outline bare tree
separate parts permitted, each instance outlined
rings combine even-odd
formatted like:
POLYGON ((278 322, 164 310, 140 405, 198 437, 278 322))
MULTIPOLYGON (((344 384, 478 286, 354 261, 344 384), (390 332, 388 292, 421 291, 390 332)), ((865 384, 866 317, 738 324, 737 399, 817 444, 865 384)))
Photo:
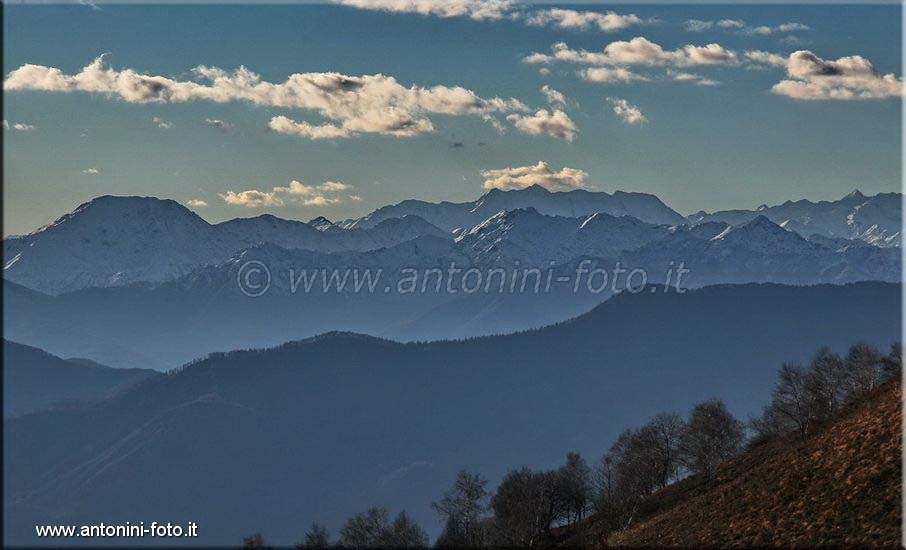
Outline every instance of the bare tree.
POLYGON ((264 539, 261 533, 256 533, 252 535, 244 538, 241 548, 243 550, 269 550, 273 547, 265 543, 264 539))
POLYGON ((568 506, 564 486, 564 477, 560 471, 534 472, 526 468, 507 473, 491 501, 491 506, 494 512, 494 523, 498 540, 494 542, 502 546, 529 547, 539 546, 541 534, 549 534, 552 524, 563 517, 568 506))
POLYGON ((401 512, 391 524, 388 511, 381 507, 373 507, 365 512, 355 515, 346 522, 340 532, 340 542, 342 546, 358 548, 373 548, 377 547, 394 548, 413 548, 426 547, 428 542, 427 535, 405 512, 401 512))
POLYGON ((432 505, 444 521, 445 526, 444 531, 437 542, 438 546, 466 546, 475 547, 483 545, 486 541, 486 530, 482 521, 482 516, 487 509, 487 500, 489 495, 485 487, 488 482, 479 475, 462 470, 458 474, 452 488, 443 494, 443 498, 432 505))
POLYGON ((403 511, 395 519, 388 531, 383 541, 386 546, 393 548, 423 548, 428 546, 428 537, 424 530, 403 511))
POLYGON ((580 523, 590 505, 592 491, 591 470, 579 453, 572 452, 567 454, 566 464, 561 468, 561 472, 566 510, 566 519, 568 524, 580 523))
POLYGON ((297 549, 312 548, 326 548, 330 546, 329 539, 329 534, 326 528, 322 525, 316 522, 314 522, 306 534, 303 541, 297 545, 297 549))
POLYGON ((885 358, 875 347, 860 342, 850 347, 844 359, 845 369, 847 376, 847 400, 857 400, 871 392, 888 378, 885 366, 885 358))
POLYGON ((713 399, 697 404, 693 409, 681 437, 680 450, 683 462, 692 473, 712 474, 720 463, 736 455, 739 451, 744 439, 744 426, 729 411, 723 402, 717 399, 713 399))

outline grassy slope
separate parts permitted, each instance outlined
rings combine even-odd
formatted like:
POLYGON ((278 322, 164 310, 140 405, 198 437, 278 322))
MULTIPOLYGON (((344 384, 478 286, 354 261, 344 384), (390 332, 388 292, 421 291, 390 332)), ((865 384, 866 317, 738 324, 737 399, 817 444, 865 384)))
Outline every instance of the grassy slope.
POLYGON ((751 450, 721 467, 713 480, 693 476, 653 495, 630 528, 600 537, 599 542, 605 546, 817 546, 901 547, 901 409, 902 391, 899 382, 887 384, 867 400, 849 409, 828 429, 804 442, 780 441, 751 450))

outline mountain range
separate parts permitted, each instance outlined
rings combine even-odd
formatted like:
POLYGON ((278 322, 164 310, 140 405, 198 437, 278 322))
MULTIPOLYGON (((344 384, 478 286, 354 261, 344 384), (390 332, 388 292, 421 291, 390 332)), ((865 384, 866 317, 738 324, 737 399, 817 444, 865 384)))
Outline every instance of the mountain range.
MULTIPOLYGON (((641 193, 573 191, 553 193, 537 186, 515 191, 491 190, 473 203, 434 203, 412 200, 381 208, 362 218, 334 223, 320 216, 307 224, 266 215, 211 224, 174 201, 143 197, 98 197, 32 234, 4 239, 4 279, 52 295, 88 288, 122 286, 138 283, 159 283, 174 280, 201 267, 223 264, 248 247, 265 244, 324 253, 365 252, 394 246, 422 236, 442 237, 460 243, 476 259, 522 260, 522 264, 571 260, 582 256, 614 258, 622 251, 637 249, 666 234, 670 228, 689 227, 688 235, 718 234, 732 226, 744 226, 762 216, 809 241, 836 252, 853 249, 866 242, 878 248, 895 248, 887 254, 859 252, 896 260, 899 255, 900 194, 889 193, 866 197, 857 191, 837 201, 813 203, 805 200, 760 209, 699 213, 685 219, 654 196, 641 193), (511 230, 518 222, 510 212, 525 210, 544 217, 524 215, 520 230, 511 230)), ((838 266, 844 280, 865 276, 874 266, 838 266)), ((882 262, 884 268, 866 278, 891 279, 884 269, 890 262, 882 262)), ((768 242, 750 243, 771 250, 771 235, 768 242)))
MULTIPOLYGON (((468 206, 407 201, 353 222, 334 223, 321 217, 306 223, 265 216, 232 220, 212 225, 173 201, 133 197, 99 197, 31 235, 4 240, 4 320, 7 338, 64 357, 83 357, 109 366, 169 369, 216 351, 269 346, 330 331, 350 331, 406 341, 460 338, 533 329, 581 315, 626 286, 626 274, 607 285, 577 279, 578 269, 643 269, 649 283, 664 283, 671 265, 689 269, 681 283, 686 289, 726 283, 766 282, 799 285, 876 280, 894 282, 901 280, 901 248, 817 233, 807 238, 756 212, 727 221, 685 221, 653 196, 629 193, 549 192, 539 187, 519 191, 492 191, 468 206), (424 276, 419 292, 404 295, 394 290, 403 270, 446 270, 454 264, 460 269, 507 270, 515 266, 553 270, 551 280, 567 279, 537 293, 532 291, 534 281, 543 276, 525 275, 528 291, 507 291, 488 280, 478 293, 438 291, 424 276), (289 275, 305 269, 384 272, 374 291, 356 292, 351 283, 342 291, 323 291, 324 276, 307 292, 293 292, 289 275), (273 278, 266 296, 249 299, 236 284, 243 266, 254 259, 267 265, 273 278), (502 207, 471 227, 448 231, 454 216, 483 216, 502 207), (582 201, 611 212, 580 213, 582 201)), ((837 201, 840 216, 855 207, 856 195, 837 201)), ((862 197, 866 213, 879 208, 866 206, 890 196, 862 197)))
MULTIPOLYGON (((401 343, 350 333, 331 333, 266 349, 213 354, 163 376, 155 376, 96 405, 24 415, 4 422, 5 542, 12 545, 35 544, 34 525, 134 521, 138 518, 198 523, 200 539, 179 542, 233 546, 243 536, 260 530, 274 544, 294 544, 312 521, 323 521, 334 533, 344 519, 374 504, 405 511, 436 535, 441 525, 429 506, 450 485, 459 467, 482 473, 493 487, 509 467, 547 468, 559 464, 567 451, 577 451, 594 461, 622 429, 663 410, 687 410, 694 402, 720 395, 737 417, 746 418, 767 401, 781 361, 803 360, 822 344, 839 351, 858 340, 886 348, 900 337, 901 294, 899 284, 870 282, 800 287, 773 285, 719 285, 681 293, 621 293, 576 319, 534 331, 456 341, 401 343)), ((254 328, 258 317, 231 321, 254 328)), ((103 539, 112 546, 125 541, 103 539)))

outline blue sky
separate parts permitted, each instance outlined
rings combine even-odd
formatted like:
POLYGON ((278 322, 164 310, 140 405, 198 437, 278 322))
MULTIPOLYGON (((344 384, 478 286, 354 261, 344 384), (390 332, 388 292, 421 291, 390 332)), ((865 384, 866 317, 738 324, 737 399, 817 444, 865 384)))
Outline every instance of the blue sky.
POLYGON ((602 29, 594 16, 583 30, 553 16, 537 19, 552 6, 507 6, 499 19, 463 15, 396 13, 338 5, 196 6, 5 6, 4 71, 15 88, 4 91, 4 234, 26 233, 100 194, 147 195, 206 203, 192 208, 211 222, 266 212, 297 219, 352 217, 406 198, 462 201, 476 198, 490 185, 513 187, 536 181, 557 189, 581 186, 611 192, 618 189, 654 193, 681 213, 777 203, 790 199, 833 199, 857 188, 869 193, 900 190, 901 99, 888 92, 901 76, 901 15, 899 6, 731 6, 709 5, 559 6, 574 11, 637 16, 622 28, 602 29), (253 97, 244 89, 218 103, 198 66, 220 68, 235 86, 234 70, 243 65, 282 91, 290 74, 306 73, 306 91, 326 73, 342 73, 359 93, 253 97), (167 93, 138 98, 73 77, 103 53, 106 69, 166 78, 167 93), (28 63, 46 67, 40 76, 10 73, 28 63), (705 65, 693 46, 718 45, 705 65), (561 50, 579 61, 545 59, 561 41, 561 50), (870 95, 868 99, 823 99, 821 94, 870 95), (549 100, 541 87, 564 94, 565 104, 549 100), (49 86, 44 78, 52 68, 64 76, 49 86), (653 44, 660 48, 653 57, 639 58, 653 44), (815 74, 834 72, 834 82, 815 74))

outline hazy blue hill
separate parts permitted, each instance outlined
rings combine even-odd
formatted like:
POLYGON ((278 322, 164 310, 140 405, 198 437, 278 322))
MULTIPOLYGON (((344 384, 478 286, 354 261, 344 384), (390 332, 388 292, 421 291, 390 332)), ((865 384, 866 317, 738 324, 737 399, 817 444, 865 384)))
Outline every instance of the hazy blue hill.
POLYGON ((205 544, 236 544, 241 535, 261 530, 274 543, 293 544, 312 520, 325 521, 334 531, 345 517, 375 503, 406 510, 436 533, 438 526, 430 507, 461 466, 477 470, 496 482, 509 466, 554 466, 568 450, 577 450, 595 460, 621 430, 663 410, 683 410, 703 399, 719 395, 743 419, 766 402, 780 362, 808 356, 822 343, 841 349, 859 339, 885 347, 900 338, 900 285, 884 283, 860 283, 842 286, 789 287, 774 285, 716 286, 681 294, 622 294, 574 320, 536 331, 462 341, 403 344, 356 334, 332 333, 264 350, 215 354, 88 409, 31 415, 5 422, 6 528, 10 543, 33 542, 33 523, 77 522, 103 517, 110 522, 147 518, 198 522, 205 544))
POLYGON ((3 354, 4 418, 52 408, 69 407, 98 401, 109 397, 143 380, 159 376, 158 372, 146 369, 119 369, 107 367, 91 361, 82 359, 62 359, 36 348, 3 340, 3 354))

